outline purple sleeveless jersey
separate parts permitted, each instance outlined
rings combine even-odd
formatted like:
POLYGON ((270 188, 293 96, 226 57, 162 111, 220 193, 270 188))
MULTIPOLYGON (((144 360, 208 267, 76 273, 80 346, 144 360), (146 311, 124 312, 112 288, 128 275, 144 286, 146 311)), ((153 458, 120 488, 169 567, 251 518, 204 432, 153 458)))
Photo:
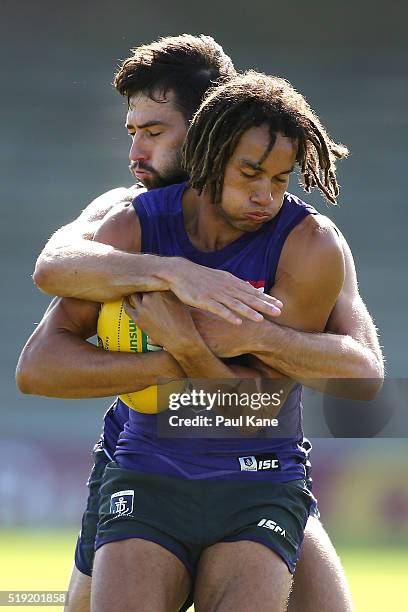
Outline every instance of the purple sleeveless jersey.
MULTIPOLYGON (((157 419, 162 416, 144 414, 131 410, 117 398, 105 416, 103 438, 103 443, 108 456, 114 456, 119 465, 124 468, 194 479, 208 478, 265 480, 283 482, 305 477, 306 452, 302 446, 303 438, 301 419, 301 388, 298 384, 290 393, 278 416, 291 423, 291 432, 296 431, 296 435, 284 438, 270 437, 265 429, 250 437, 228 438, 183 437, 176 439, 157 435, 157 419), (254 465, 264 465, 265 469, 253 469, 254 465)), ((170 257, 178 256, 208 267, 225 270, 267 292, 274 285, 276 270, 283 245, 290 231, 309 214, 316 214, 315 210, 293 195, 286 194, 281 209, 276 217, 256 231, 246 233, 232 243, 221 249, 213 252, 201 252, 190 241, 184 226, 182 204, 182 197, 187 185, 184 183, 140 194, 133 202, 140 221, 142 233, 142 252, 170 257)))

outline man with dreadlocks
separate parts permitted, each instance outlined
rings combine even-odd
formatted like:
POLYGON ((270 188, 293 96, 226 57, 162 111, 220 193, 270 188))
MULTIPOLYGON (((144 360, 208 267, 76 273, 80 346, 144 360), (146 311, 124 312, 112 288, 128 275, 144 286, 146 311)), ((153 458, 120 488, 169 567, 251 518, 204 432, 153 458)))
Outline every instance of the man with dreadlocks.
MULTIPOLYGON (((285 438, 269 438, 264 432, 243 439, 159 438, 156 429, 157 416, 130 411, 129 421, 117 447, 115 461, 106 468, 101 489, 101 503, 92 586, 92 609, 99 612, 116 608, 132 610, 174 609, 183 602, 195 577, 195 602, 198 610, 285 610, 312 498, 306 488, 301 430, 285 438), (133 491, 137 493, 130 513, 121 513, 110 500, 133 491), (246 470, 245 458, 273 457, 266 470, 246 470)), ((323 332, 344 282, 344 259, 339 237, 331 222, 299 199, 286 193, 291 172, 299 164, 306 191, 317 186, 332 203, 338 192, 334 160, 345 156, 348 150, 333 143, 302 96, 285 80, 250 72, 214 90, 195 115, 185 142, 184 163, 191 181, 141 194, 130 207, 111 216, 98 230, 96 240, 121 246, 124 250, 187 258, 198 264, 223 269, 280 298, 284 304, 281 324, 306 331, 323 332)), ((129 299, 128 313, 148 335, 165 348, 183 374, 192 378, 238 379, 259 376, 269 357, 264 354, 268 338, 268 324, 247 322, 254 327, 252 343, 236 344, 234 355, 250 354, 249 368, 221 361, 211 350, 211 339, 200 333, 199 320, 170 292, 151 292, 129 299)), ((300 420, 300 385, 293 386, 280 413, 296 421, 300 420)))

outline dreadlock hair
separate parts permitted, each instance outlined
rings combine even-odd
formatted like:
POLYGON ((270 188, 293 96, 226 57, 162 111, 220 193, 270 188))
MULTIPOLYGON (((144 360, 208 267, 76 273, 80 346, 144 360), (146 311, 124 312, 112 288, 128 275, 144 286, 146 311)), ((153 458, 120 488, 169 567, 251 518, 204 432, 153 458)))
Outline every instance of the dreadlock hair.
POLYGON ((205 94, 210 87, 224 82, 236 74, 232 61, 224 52, 222 48, 212 37, 203 35, 195 36, 188 34, 178 36, 161 38, 147 45, 143 45, 131 50, 133 54, 123 61, 114 78, 113 84, 120 94, 129 98, 134 94, 140 92, 144 93, 157 102, 165 101, 166 93, 170 90, 174 91, 176 104, 188 123, 198 108, 205 94))
POLYGON ((212 202, 217 203, 221 200, 225 169, 241 137, 248 129, 266 124, 269 128, 270 138, 269 146, 258 163, 262 164, 274 146, 278 132, 297 142, 298 148, 296 160, 300 167, 303 187, 309 194, 312 188, 318 187, 328 201, 335 205, 339 190, 336 175, 335 161, 348 155, 347 148, 332 141, 327 133, 303 96, 296 91, 289 82, 281 78, 267 75, 251 70, 231 79, 225 84, 211 90, 192 120, 182 152, 183 164, 190 178, 190 185, 201 194, 205 187, 208 191, 212 202))

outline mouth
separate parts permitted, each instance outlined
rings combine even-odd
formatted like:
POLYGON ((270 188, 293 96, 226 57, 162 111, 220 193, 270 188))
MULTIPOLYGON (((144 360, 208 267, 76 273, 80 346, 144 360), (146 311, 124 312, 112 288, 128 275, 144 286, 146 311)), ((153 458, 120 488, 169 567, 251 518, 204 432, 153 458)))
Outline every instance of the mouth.
POLYGON ((273 218, 269 215, 264 213, 258 212, 254 212, 250 213, 246 213, 245 216, 248 219, 255 221, 262 222, 266 222, 272 219, 273 218))
POLYGON ((142 179, 148 176, 151 176, 151 173, 143 170, 132 169, 132 174, 137 178, 142 179))

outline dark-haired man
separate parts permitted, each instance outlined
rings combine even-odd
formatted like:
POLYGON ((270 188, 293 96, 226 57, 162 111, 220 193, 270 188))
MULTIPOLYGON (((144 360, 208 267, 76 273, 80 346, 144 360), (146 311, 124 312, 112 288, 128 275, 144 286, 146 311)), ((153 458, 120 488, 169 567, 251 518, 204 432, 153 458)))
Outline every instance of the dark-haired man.
MULTIPOLYGON (((344 332, 350 330, 362 340, 362 345, 350 338, 330 337, 314 334, 311 341, 313 345, 307 345, 308 336, 292 330, 275 327, 274 331, 282 348, 284 335, 299 346, 304 346, 303 354, 308 361, 299 370, 299 362, 296 364, 296 350, 291 354, 287 351, 287 361, 285 365, 285 352, 278 348, 284 355, 274 357, 278 362, 282 361, 282 370, 292 375, 293 370, 297 370, 295 378, 309 377, 350 376, 353 368, 348 365, 346 359, 335 367, 333 357, 348 351, 349 363, 354 359, 354 365, 360 368, 361 376, 367 376, 367 368, 373 366, 368 376, 372 376, 377 361, 374 344, 374 353, 370 352, 368 339, 375 344, 373 328, 366 331, 356 317, 347 323, 356 325, 353 329, 345 327, 346 323, 342 318, 342 312, 348 315, 359 303, 364 315, 364 308, 359 301, 355 288, 355 280, 352 262, 347 248, 343 242, 348 278, 329 322, 333 331, 344 332), (326 360, 329 354, 332 360, 326 360), (320 343, 317 347, 316 342, 320 343)), ((64 287, 68 287, 68 294, 102 300, 111 299, 140 287, 135 281, 135 256, 127 253, 121 253, 95 243, 91 244, 83 242, 78 248, 75 257, 71 258, 64 271, 60 268, 55 259, 48 262, 46 257, 42 258, 46 268, 39 268, 38 279, 45 278, 45 284, 50 282, 51 274, 59 274, 64 287), (81 289, 73 291, 73 269, 82 278, 81 289), (122 272, 117 278, 118 284, 112 283, 113 270, 122 272), (79 259, 85 265, 77 269, 79 259), (92 253, 100 258, 93 259, 92 253), (88 283, 92 276, 92 284, 88 283), (88 285, 87 291, 82 290, 88 285)), ((46 394, 73 395, 80 397, 117 393, 127 390, 135 390, 135 378, 136 362, 130 363, 128 354, 117 356, 117 370, 112 374, 112 355, 96 353, 91 347, 81 347, 81 351, 89 351, 85 359, 88 360, 87 367, 81 360, 81 368, 77 359, 80 344, 67 331, 61 339, 65 343, 64 356, 72 361, 71 367, 67 369, 66 364, 53 358, 52 367, 64 374, 60 382, 61 387, 57 389, 42 386, 50 383, 49 368, 44 368, 44 375, 47 370, 47 377, 37 375, 34 392, 46 394), (85 380, 90 378, 89 374, 93 374, 86 390, 84 390, 85 380), (89 366, 89 356, 95 369, 89 366), (76 386, 70 387, 74 378, 76 386)), ((134 168, 141 179, 151 187, 155 185, 155 170, 161 167, 161 163, 169 160, 168 156, 160 158, 157 154, 160 149, 159 141, 165 137, 168 126, 163 123, 155 123, 148 125, 140 121, 137 114, 129 121, 129 132, 134 135, 131 156, 134 168)), ((62 307, 57 305, 39 329, 32 345, 40 356, 46 357, 49 350, 43 342, 41 347, 41 334, 53 333, 53 326, 58 325, 58 310, 62 307)), ((152 97, 153 108, 163 110, 167 106, 161 102, 169 102, 173 108, 180 108, 180 99, 171 99, 171 92, 167 92, 162 101, 157 95, 152 97)), ((104 211, 111 207, 112 202, 97 202, 97 218, 100 219, 104 211)), ((60 234, 54 241, 54 248, 59 251, 59 255, 63 254, 64 236, 60 234)), ((91 235, 94 228, 81 228, 77 225, 73 232, 91 235)), ((140 109, 137 96, 133 99, 130 109, 140 109)), ((337 609, 325 600, 326 609, 337 609)), ((176 154, 179 141, 170 149, 176 154)), ((71 236, 72 227, 64 234, 71 236)), ((218 325, 218 340, 222 331, 218 325)), ((306 592, 303 600, 307 607, 306 592)), ((112 413, 113 422, 116 416, 112 413)), ((161 93, 159 88, 155 94, 161 93)), ((41 358, 36 364, 41 363, 41 358)), ((121 195, 116 193, 114 197, 121 195)))

